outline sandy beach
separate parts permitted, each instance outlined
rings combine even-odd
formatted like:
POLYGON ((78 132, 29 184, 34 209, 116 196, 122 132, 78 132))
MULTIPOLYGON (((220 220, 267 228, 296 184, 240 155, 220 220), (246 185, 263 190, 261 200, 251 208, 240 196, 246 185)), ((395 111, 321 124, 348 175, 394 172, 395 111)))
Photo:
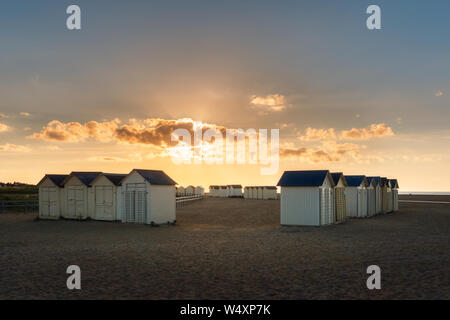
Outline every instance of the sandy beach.
POLYGON ((207 198, 177 209, 177 225, 156 227, 141 225, 91 221, 35 221, 36 214, 0 214, 0 299, 275 299, 450 299, 448 270, 450 263, 450 204, 401 203, 399 212, 366 219, 353 219, 341 224, 318 228, 312 227, 280 227, 279 222, 279 200, 259 200, 207 198), (79 265, 82 271, 82 290, 72 292, 66 288, 66 267, 74 264, 79 265), (366 267, 373 264, 380 266, 382 274, 382 289, 369 291, 366 287, 366 267))

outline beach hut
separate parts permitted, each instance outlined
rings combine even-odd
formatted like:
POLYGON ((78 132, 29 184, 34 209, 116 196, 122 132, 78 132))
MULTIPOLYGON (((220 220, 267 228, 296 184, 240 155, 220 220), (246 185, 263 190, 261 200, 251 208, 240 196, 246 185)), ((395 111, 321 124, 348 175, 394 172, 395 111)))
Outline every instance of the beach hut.
POLYGON ((249 197, 249 188, 247 185, 245 188, 244 186, 244 191, 243 195, 244 199, 248 199, 249 197))
POLYGON ((250 199, 254 199, 253 193, 254 191, 254 187, 252 186, 247 187, 248 189, 248 198, 250 199))
POLYGON ((195 193, 195 187, 191 185, 189 185, 189 186, 185 188, 185 195, 188 196, 193 196, 195 193))
POLYGON ((376 213, 376 205, 377 201, 376 196, 376 184, 374 179, 372 178, 368 178, 366 177, 368 185, 367 188, 367 216, 371 217, 375 215, 376 213))
POLYGON ((391 193, 390 192, 388 193, 389 184, 387 178, 385 177, 381 177, 380 183, 382 198, 382 213, 384 213, 384 214, 389 212, 389 201, 391 193))
POLYGON ((91 217, 92 219, 97 220, 111 221, 120 220, 120 209, 122 205, 122 198, 120 182, 127 174, 122 174, 102 173, 95 178, 90 184, 89 192, 92 193, 90 199, 93 199, 93 211, 91 217))
POLYGON ((204 188, 201 186, 197 186, 196 188, 195 186, 194 195, 199 196, 204 196, 204 188))
POLYGON ((62 184, 64 187, 64 206, 61 212, 62 217, 70 219, 85 219, 93 216, 93 196, 91 192, 89 192, 91 182, 103 172, 72 172, 64 181, 62 184))
POLYGON ((277 190, 276 186, 266 186, 262 187, 262 198, 265 200, 273 200, 277 199, 277 190))
POLYGON ((374 181, 375 187, 375 195, 376 201, 375 214, 381 214, 382 212, 383 205, 382 192, 381 181, 381 177, 377 176, 372 176, 374 177, 367 177, 367 179, 370 179, 374 181))
POLYGON ((242 191, 242 186, 240 185, 228 185, 227 188, 228 197, 241 197, 243 196, 242 191))
POLYGON ((228 197, 228 186, 220 186, 219 193, 219 197, 225 198, 228 197))
POLYGON ((69 176, 62 174, 46 174, 40 181, 37 185, 39 192, 39 219, 57 219, 61 216, 61 212, 63 207, 63 189, 62 182, 69 176))
POLYGON ((392 211, 398 211, 398 191, 399 187, 397 179, 390 179, 390 181, 392 192, 392 211))
POLYGON ((335 218, 336 222, 340 222, 345 221, 346 217, 346 201, 345 192, 347 185, 346 179, 342 172, 335 172, 330 174, 332 175, 334 185, 335 205, 335 218))
POLYGON ((176 188, 176 195, 177 197, 181 197, 185 196, 185 188, 182 186, 178 186, 180 187, 176 188))
POLYGON ((381 178, 383 185, 383 213, 388 213, 392 212, 392 206, 393 208, 392 199, 392 190, 390 180, 385 177, 383 177, 381 178))
POLYGON ((150 170, 134 169, 125 177, 121 180, 122 190, 122 200, 123 204, 121 212, 121 218, 122 222, 140 223, 147 224, 155 224, 172 223, 176 221, 176 211, 175 188, 176 182, 170 178, 167 174, 160 170, 150 170))
POLYGON ((281 187, 281 225, 287 225, 321 226, 334 223, 334 182, 328 170, 315 170, 313 171, 285 171, 279 181, 277 185, 281 187))
POLYGON ((365 175, 344 175, 347 183, 346 192, 346 211, 347 217, 367 217, 367 181, 365 175))
POLYGON ((260 200, 263 199, 263 187, 259 186, 257 186, 256 189, 256 199, 260 200))

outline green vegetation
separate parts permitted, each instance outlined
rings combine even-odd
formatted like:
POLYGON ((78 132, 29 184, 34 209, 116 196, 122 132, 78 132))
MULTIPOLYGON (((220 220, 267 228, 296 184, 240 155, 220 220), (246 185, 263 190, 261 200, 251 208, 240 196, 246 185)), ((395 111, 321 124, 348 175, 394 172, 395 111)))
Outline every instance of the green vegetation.
POLYGON ((38 198, 38 188, 35 186, 26 185, 28 186, 14 186, 0 187, 0 200, 37 200, 38 198))

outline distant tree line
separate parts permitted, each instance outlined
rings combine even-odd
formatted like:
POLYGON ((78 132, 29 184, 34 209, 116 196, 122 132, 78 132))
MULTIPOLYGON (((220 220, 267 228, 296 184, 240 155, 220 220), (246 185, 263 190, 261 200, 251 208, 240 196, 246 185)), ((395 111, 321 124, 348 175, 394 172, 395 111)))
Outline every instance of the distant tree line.
POLYGON ((35 186, 35 185, 23 183, 14 181, 15 182, 7 182, 9 183, 0 182, 0 187, 25 187, 30 186, 28 187, 35 186))

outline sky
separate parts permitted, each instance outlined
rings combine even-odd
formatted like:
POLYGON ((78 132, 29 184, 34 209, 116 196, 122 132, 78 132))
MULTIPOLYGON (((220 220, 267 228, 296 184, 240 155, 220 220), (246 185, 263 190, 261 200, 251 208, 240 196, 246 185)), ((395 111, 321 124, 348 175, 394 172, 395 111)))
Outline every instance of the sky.
POLYGON ((241 184, 246 185, 275 185, 284 170, 327 169, 352 174, 398 178, 401 191, 450 191, 450 43, 447 39, 450 28, 450 3, 446 1, 246 1, 34 1, 16 0, 3 3, 0 17, 0 181, 21 181, 36 184, 44 174, 86 170, 126 173, 135 168, 162 169, 181 185, 241 184), (169 137, 176 127, 191 130, 200 123, 206 128, 229 129, 279 129, 279 168, 274 174, 261 175, 261 164, 176 164, 170 156, 174 146, 169 137), (368 30, 366 8, 373 3, 381 7, 381 30, 368 30), (66 7, 76 3, 81 9, 81 30, 68 30, 66 7))

